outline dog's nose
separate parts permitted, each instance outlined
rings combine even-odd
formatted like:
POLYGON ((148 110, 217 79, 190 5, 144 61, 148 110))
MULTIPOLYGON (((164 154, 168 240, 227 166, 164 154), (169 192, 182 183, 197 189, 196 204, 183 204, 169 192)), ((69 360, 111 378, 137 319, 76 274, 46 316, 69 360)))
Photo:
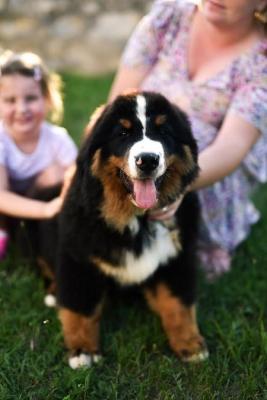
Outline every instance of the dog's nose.
POLYGON ((135 161, 137 168, 143 172, 149 173, 150 172, 154 171, 159 165, 159 159, 160 159, 159 155, 158 155, 154 153, 142 153, 135 157, 135 161))

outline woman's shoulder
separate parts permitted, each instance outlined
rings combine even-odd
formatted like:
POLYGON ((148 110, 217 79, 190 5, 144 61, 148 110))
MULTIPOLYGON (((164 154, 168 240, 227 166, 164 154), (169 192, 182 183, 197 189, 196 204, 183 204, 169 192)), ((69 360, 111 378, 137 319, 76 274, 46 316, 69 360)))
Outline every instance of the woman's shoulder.
POLYGON ((196 3, 192 0, 156 0, 152 5, 152 10, 163 11, 170 13, 180 13, 184 11, 185 10, 194 8, 196 3))
POLYGON ((240 80, 245 83, 252 82, 265 82, 266 86, 267 78, 267 39, 264 38, 257 43, 251 50, 247 52, 242 56, 240 58, 237 64, 236 73, 239 76, 238 81, 243 77, 244 78, 240 80))
POLYGON ((196 5, 196 1, 192 0, 155 0, 153 4, 155 6, 161 6, 173 8, 180 9, 191 6, 196 5))
POLYGON ((194 1, 189 0, 156 0, 153 4, 151 9, 151 13, 150 13, 154 20, 157 27, 161 27, 167 23, 174 18, 176 19, 181 17, 187 10, 190 10, 195 7, 194 1))
POLYGON ((254 51, 252 51, 250 58, 249 56, 248 64, 251 69, 253 76, 259 78, 263 78, 266 82, 267 74, 267 38, 263 38, 265 39, 260 40, 258 44, 255 46, 254 51))
POLYGON ((264 69, 265 73, 267 73, 267 37, 264 37, 266 38, 260 40, 257 46, 255 46, 254 55, 252 58, 256 60, 255 64, 259 67, 264 69))

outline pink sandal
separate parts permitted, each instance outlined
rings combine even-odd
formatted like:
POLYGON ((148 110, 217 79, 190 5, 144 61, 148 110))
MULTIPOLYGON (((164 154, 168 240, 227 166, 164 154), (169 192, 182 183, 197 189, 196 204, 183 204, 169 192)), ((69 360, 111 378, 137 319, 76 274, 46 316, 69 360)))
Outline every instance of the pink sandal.
POLYGON ((7 251, 8 244, 9 238, 9 236, 6 230, 0 229, 0 261, 4 259, 6 255, 7 251))

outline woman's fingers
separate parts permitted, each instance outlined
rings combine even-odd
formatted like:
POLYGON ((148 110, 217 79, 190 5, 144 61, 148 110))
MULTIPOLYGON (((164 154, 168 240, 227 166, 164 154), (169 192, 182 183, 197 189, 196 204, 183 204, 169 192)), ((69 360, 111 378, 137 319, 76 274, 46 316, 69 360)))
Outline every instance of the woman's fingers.
POLYGON ((153 210, 149 211, 149 218, 155 220, 164 220, 172 218, 176 212, 184 196, 182 194, 175 202, 163 207, 164 208, 160 208, 153 210))

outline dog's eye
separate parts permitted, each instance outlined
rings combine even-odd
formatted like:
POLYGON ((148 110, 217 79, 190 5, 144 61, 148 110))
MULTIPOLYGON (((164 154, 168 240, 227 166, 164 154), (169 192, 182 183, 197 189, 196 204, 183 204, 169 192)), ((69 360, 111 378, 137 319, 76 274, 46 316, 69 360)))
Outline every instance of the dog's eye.
POLYGON ((121 128, 123 128, 124 129, 120 129, 120 135, 125 136, 129 134, 130 130, 132 127, 132 122, 128 119, 121 118, 123 119, 119 119, 119 123, 121 128))
POLYGON ((130 129, 132 126, 132 124, 130 120, 126 119, 120 119, 119 122, 122 126, 123 127, 126 129, 130 129))
POLYGON ((165 123, 166 121, 166 115, 162 114, 158 115, 157 115, 155 119, 155 123, 158 127, 159 126, 165 123))

